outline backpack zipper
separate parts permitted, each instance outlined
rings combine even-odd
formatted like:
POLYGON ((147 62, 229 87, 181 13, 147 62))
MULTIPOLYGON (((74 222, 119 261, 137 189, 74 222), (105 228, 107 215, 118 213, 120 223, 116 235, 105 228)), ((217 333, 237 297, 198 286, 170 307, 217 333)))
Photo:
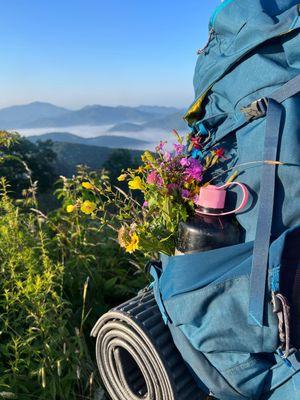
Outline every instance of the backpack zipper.
POLYGON ((215 34, 214 28, 212 28, 209 30, 209 34, 207 42, 204 47, 198 50, 197 53, 199 55, 205 52, 205 51, 209 45, 212 39, 214 32, 215 34))
POLYGON ((213 13, 210 19, 209 26, 212 28, 214 28, 215 21, 218 14, 228 5, 234 1, 235 0, 225 0, 220 3, 222 4, 219 4, 213 13))
POLYGON ((204 47, 198 50, 197 53, 199 55, 205 52, 211 41, 215 32, 214 25, 217 15, 229 4, 235 0, 224 0, 215 10, 210 19, 209 24, 209 34, 207 42, 204 47))

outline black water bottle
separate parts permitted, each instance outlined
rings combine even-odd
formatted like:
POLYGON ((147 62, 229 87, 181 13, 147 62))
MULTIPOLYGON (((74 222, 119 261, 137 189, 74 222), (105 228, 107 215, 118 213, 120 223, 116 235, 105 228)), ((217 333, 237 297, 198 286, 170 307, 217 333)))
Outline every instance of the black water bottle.
POLYGON ((193 253, 211 250, 240 243, 241 232, 240 227, 236 219, 234 213, 245 207, 248 200, 248 192, 245 186, 236 182, 234 182, 220 187, 211 185, 201 188, 198 203, 198 207, 194 216, 185 222, 179 223, 179 229, 176 250, 176 255, 193 253), (226 187, 233 184, 237 184, 242 188, 244 196, 242 203, 237 209, 229 212, 224 212, 226 193, 226 187))

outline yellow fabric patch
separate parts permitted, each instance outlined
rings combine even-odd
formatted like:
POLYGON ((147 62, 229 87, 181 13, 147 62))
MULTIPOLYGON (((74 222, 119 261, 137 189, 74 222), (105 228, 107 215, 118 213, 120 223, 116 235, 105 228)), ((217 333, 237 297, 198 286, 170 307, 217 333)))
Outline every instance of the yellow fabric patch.
POLYGON ((201 110, 201 106, 207 94, 211 87, 211 85, 191 106, 188 110, 184 117, 185 120, 189 123, 191 123, 195 121, 195 114, 199 114, 199 113, 201 110))

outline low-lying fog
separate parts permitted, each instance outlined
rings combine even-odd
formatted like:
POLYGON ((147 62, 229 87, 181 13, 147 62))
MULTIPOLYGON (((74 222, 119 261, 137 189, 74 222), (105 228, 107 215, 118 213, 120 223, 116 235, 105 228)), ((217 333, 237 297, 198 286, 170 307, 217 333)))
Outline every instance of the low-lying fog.
MULTIPOLYGON (((30 136, 37 135, 41 135, 46 133, 59 132, 65 132, 73 134, 84 138, 88 138, 100 136, 121 136, 141 140, 148 142, 147 144, 143 145, 143 144, 135 146, 134 148, 139 149, 146 149, 153 150, 157 144, 161 141, 168 141, 169 145, 173 144, 176 140, 175 136, 172 133, 172 127, 169 132, 159 129, 151 129, 143 130, 139 132, 126 132, 122 131, 118 132, 108 132, 114 125, 89 126, 83 125, 82 126, 56 127, 38 128, 18 129, 18 132, 25 137, 30 136)), ((184 134, 184 131, 179 133, 184 134)))

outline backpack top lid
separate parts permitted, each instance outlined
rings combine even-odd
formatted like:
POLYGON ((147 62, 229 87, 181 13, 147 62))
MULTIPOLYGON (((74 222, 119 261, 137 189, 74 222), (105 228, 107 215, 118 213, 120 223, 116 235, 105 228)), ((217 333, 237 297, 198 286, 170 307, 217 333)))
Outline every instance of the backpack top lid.
POLYGON ((237 64, 241 62, 243 58, 261 44, 273 38, 279 37, 286 34, 299 25, 299 0, 226 0, 218 6, 211 18, 209 23, 210 31, 209 41, 205 48, 199 51, 199 55, 195 70, 194 78, 195 100, 186 114, 185 118, 190 125, 196 120, 198 120, 201 113, 201 107, 207 93, 212 86, 225 75, 232 68, 237 64))
POLYGON ((215 32, 223 34, 235 34, 240 27, 240 25, 245 23, 254 16, 260 15, 260 17, 264 15, 266 20, 270 18, 275 21, 277 16, 281 14, 285 11, 298 4, 299 4, 298 0, 224 0, 215 10, 210 19, 209 24, 209 28, 213 28, 215 32))

